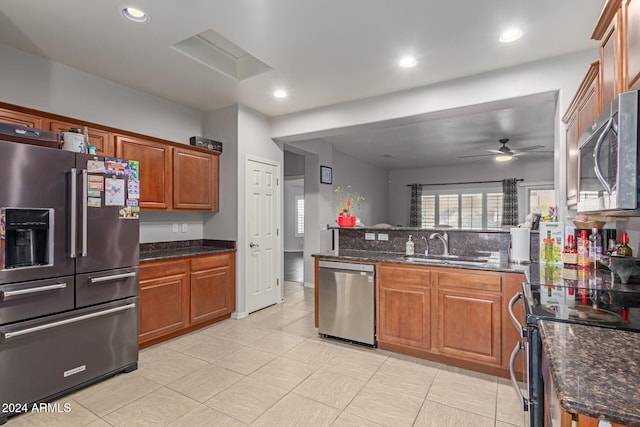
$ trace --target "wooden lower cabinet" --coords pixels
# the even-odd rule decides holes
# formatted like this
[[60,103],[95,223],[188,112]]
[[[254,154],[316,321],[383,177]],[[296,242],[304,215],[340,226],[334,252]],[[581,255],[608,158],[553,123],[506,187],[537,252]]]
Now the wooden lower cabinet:
[[[518,333],[511,321],[507,305],[512,297],[521,290],[521,285],[525,280],[524,274],[423,266],[411,266],[400,264],[377,264],[377,340],[380,348],[434,360],[505,377],[509,375],[509,357],[520,338]],[[517,303],[514,310],[519,322],[524,323],[522,304]],[[522,381],[523,365],[519,357],[515,367],[517,377]]]
[[140,266],[140,310],[139,343],[143,346],[151,345],[188,332],[229,317],[235,309],[235,252],[227,252],[217,254],[163,261],[143,262]]
[[234,254],[223,254],[196,258],[191,260],[190,289],[190,323],[195,324],[229,314],[235,310],[235,262],[230,262]]
[[185,328],[189,322],[189,313],[187,264],[185,260],[142,263],[139,268],[140,284],[139,302],[140,306],[139,340],[141,343],[176,331]]
[[443,272],[438,272],[438,317],[439,321],[438,348],[441,353],[455,357],[497,365],[501,365],[502,359],[501,336],[502,327],[501,302],[501,275],[471,273],[467,271],[461,272]]
[[415,348],[429,350],[431,346],[431,303],[431,272],[425,268],[406,266],[386,266],[382,265],[379,269],[378,302],[377,308],[378,328],[378,341]]

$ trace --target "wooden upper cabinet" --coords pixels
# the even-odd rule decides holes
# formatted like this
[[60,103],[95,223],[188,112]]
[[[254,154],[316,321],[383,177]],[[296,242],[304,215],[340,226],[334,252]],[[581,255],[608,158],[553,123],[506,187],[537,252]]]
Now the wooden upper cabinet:
[[623,72],[625,80],[625,90],[640,90],[640,0],[624,0],[622,4],[622,35],[623,67]]
[[198,151],[174,147],[173,152],[173,209],[180,209],[199,210],[206,211],[218,211],[219,155],[204,153]]
[[580,136],[592,125],[602,111],[600,99],[599,80],[600,65],[598,61],[592,63],[577,91],[567,111],[563,117],[563,122],[567,125],[566,130],[566,176],[566,198],[567,206],[571,207],[577,205],[578,187],[578,162],[579,152],[578,148]]
[[[109,156],[114,156],[114,151],[113,142],[110,133],[106,131],[93,128],[89,128],[89,140],[90,144],[96,147],[98,155]],[[49,130],[60,133],[64,132],[68,132],[70,128],[76,128],[81,132],[83,124],[78,124],[66,122],[52,120],[49,125]]]
[[140,209],[166,210],[171,208],[172,200],[172,189],[171,146],[157,142],[128,136],[115,135],[115,156],[119,158],[138,160],[140,164]]
[[622,73],[622,59],[624,56],[621,46],[621,25],[622,21],[621,4],[621,0],[609,0],[605,5],[592,35],[592,39],[600,41],[600,92],[601,96],[599,109],[602,110],[608,106],[615,98],[619,93],[624,91],[624,81]]
[[26,126],[39,129],[47,129],[47,121],[45,118],[30,114],[6,109],[0,109],[0,122],[9,123],[17,125]]

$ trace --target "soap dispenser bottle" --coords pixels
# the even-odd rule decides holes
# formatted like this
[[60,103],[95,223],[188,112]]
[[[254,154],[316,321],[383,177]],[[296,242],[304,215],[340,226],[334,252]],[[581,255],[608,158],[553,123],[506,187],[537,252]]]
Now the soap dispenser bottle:
[[412,239],[412,235],[409,235],[408,241],[406,243],[406,255],[414,255],[414,243]]

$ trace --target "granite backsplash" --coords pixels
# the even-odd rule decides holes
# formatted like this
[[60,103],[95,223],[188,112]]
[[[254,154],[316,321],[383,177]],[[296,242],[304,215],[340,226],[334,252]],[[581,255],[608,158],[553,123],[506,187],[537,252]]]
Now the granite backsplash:
[[[506,257],[510,243],[510,232],[500,230],[480,231],[449,229],[428,229],[428,230],[404,228],[333,228],[339,232],[339,250],[359,250],[404,253],[409,235],[412,235],[416,254],[423,254],[426,246],[426,239],[433,233],[447,231],[449,238],[449,253],[464,256],[473,256],[483,252],[500,252]],[[533,263],[539,260],[539,234],[536,230],[530,233],[530,258]],[[440,240],[429,240],[429,253],[435,255],[443,253],[443,246]],[[365,240],[365,233],[375,233],[377,240]],[[388,240],[378,240],[378,234],[388,234]]]

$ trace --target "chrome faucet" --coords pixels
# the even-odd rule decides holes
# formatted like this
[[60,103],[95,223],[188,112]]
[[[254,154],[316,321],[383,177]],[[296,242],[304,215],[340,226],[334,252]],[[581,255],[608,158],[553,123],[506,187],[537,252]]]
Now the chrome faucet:
[[423,235],[422,237],[421,235],[421,239],[425,241],[425,246],[424,255],[427,256],[429,255],[429,247],[427,238]]
[[432,233],[429,237],[430,241],[436,238],[440,239],[443,243],[443,255],[448,257],[449,253],[449,249],[448,245],[449,245],[448,235],[446,231],[445,230],[442,234],[438,233]]

